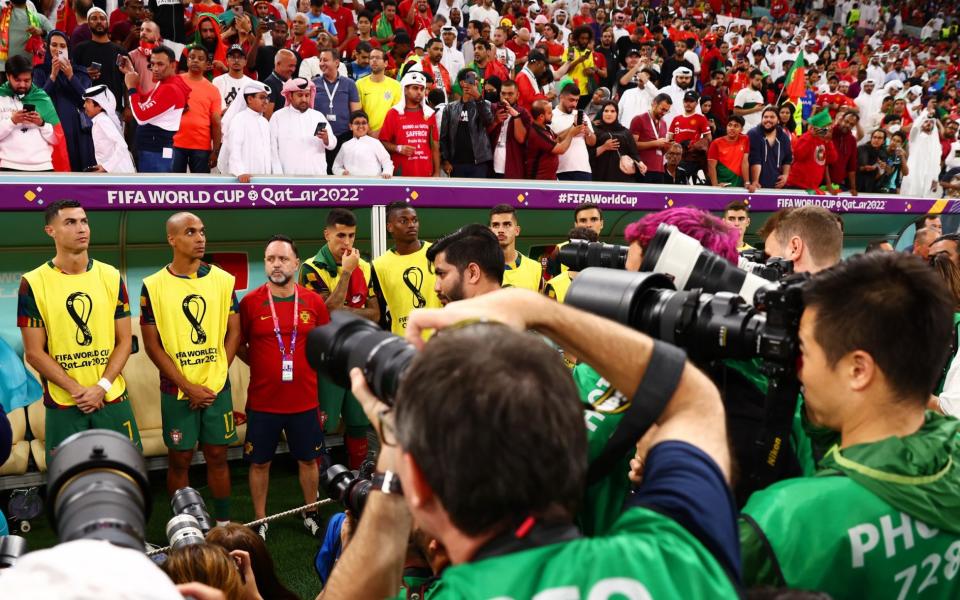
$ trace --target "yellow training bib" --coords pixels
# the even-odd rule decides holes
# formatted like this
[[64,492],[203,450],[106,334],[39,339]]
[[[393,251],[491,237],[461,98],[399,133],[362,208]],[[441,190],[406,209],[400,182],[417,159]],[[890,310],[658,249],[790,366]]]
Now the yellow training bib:
[[[205,386],[216,392],[220,391],[226,383],[228,372],[227,358],[224,344],[234,284],[234,276],[211,264],[210,270],[205,276],[196,278],[182,278],[171,274],[166,267],[143,280],[150,297],[157,328],[165,351],[189,382]],[[179,390],[178,397],[183,399],[184,393]]]
[[562,303],[571,284],[571,280],[568,272],[564,272],[552,278],[546,283],[546,287],[548,294],[559,302]]
[[436,278],[425,255],[430,244],[425,241],[417,252],[407,255],[400,255],[391,249],[373,261],[373,266],[382,292],[391,316],[391,332],[403,336],[406,331],[407,321],[411,312],[417,308],[439,308],[441,305],[434,288]]
[[[102,377],[115,344],[115,317],[121,281],[119,271],[113,267],[93,260],[91,269],[81,274],[65,274],[46,263],[24,275],[33,292],[46,329],[48,352],[73,380],[84,386],[94,386]],[[49,394],[58,405],[73,407],[76,403],[69,392],[51,382],[47,382]],[[109,402],[121,396],[126,389],[124,378],[118,375],[104,399]]]
[[528,289],[537,292],[541,292],[542,274],[542,268],[539,262],[533,260],[518,252],[518,256],[520,260],[519,265],[508,265],[504,273],[503,282],[504,287],[509,286]]

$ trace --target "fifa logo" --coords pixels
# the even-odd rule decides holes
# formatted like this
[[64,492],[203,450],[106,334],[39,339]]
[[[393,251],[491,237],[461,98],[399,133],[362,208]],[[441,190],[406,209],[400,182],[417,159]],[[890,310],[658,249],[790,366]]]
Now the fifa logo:
[[183,299],[182,306],[182,310],[192,329],[191,334],[191,341],[196,345],[206,344],[207,336],[201,324],[207,308],[206,301],[202,296],[195,294],[190,294]]
[[405,284],[411,292],[413,296],[413,308],[424,308],[427,303],[426,299],[421,292],[424,278],[422,270],[419,267],[413,266],[406,269],[403,273],[402,278]]
[[92,311],[92,301],[89,295],[82,291],[78,291],[69,295],[66,301],[66,309],[68,314],[77,326],[75,337],[77,343],[81,346],[88,346],[92,344],[93,339],[92,334],[87,324],[90,318]]

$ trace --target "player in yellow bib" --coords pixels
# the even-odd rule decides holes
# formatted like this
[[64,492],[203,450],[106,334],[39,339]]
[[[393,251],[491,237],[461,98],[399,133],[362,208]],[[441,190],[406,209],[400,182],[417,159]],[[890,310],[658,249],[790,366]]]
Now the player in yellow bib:
[[406,323],[411,311],[420,308],[439,308],[441,304],[434,289],[435,276],[426,257],[430,243],[419,240],[419,221],[416,211],[405,202],[399,201],[386,206],[386,229],[395,242],[395,247],[373,260],[372,282],[378,301],[386,316],[385,323],[393,333],[402,336],[406,333]]
[[229,521],[230,476],[227,461],[227,446],[237,440],[228,375],[228,368],[236,353],[240,339],[239,308],[234,290],[234,277],[220,268],[202,262],[206,249],[206,232],[202,220],[190,213],[183,212],[172,215],[167,222],[167,239],[174,252],[171,264],[144,279],[141,295],[141,327],[147,353],[160,372],[161,402],[164,441],[168,448],[167,488],[170,493],[189,484],[189,467],[198,441],[207,465],[207,477],[214,499],[214,516],[218,524]]
[[543,270],[540,263],[529,258],[516,250],[516,239],[519,235],[521,230],[514,207],[506,204],[501,204],[493,207],[490,211],[490,228],[497,237],[505,259],[505,269],[503,279],[503,286],[524,288],[540,293],[543,289]]
[[[328,213],[324,235],[326,243],[314,257],[304,261],[300,270],[299,283],[321,295],[325,300],[328,311],[347,310],[376,322],[380,316],[379,304],[370,286],[371,274],[371,265],[360,257],[359,250],[353,247],[356,238],[357,222],[355,215],[350,210],[335,208]],[[325,433],[336,433],[340,426],[341,413],[345,425],[344,440],[350,469],[358,469],[367,455],[368,446],[366,437],[369,422],[353,395],[347,390],[333,384],[327,377],[319,376],[318,381],[318,391]]]
[[[562,303],[573,280],[576,276],[577,272],[566,269],[564,271],[548,280],[545,285],[544,292],[547,296]],[[586,227],[573,227],[568,234],[568,240],[583,240],[589,242],[594,242],[598,241],[598,235],[594,230]]]
[[56,256],[23,276],[18,297],[18,325],[21,331],[26,359],[42,377],[44,387],[45,421],[45,448],[49,462],[50,452],[71,434],[94,428],[110,429],[123,434],[140,448],[140,438],[121,372],[131,352],[132,341],[129,304],[126,287],[117,269],[89,258],[90,228],[86,212],[77,201],[63,200],[49,205],[45,211],[45,231],[55,242]]

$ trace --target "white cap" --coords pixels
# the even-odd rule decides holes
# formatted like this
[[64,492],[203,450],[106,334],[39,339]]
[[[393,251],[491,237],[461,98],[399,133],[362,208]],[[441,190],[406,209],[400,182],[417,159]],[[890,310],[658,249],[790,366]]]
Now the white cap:
[[401,86],[404,88],[411,85],[418,85],[426,87],[427,83],[426,77],[421,71],[409,70],[403,77],[401,81]]

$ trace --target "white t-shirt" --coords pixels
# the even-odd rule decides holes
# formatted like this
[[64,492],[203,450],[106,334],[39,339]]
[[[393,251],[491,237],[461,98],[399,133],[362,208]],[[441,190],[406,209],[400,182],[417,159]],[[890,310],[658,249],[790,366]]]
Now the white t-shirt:
[[[581,172],[592,173],[586,142],[584,136],[575,136],[566,152],[559,155],[558,173],[569,172]],[[559,108],[553,112],[553,118],[550,127],[554,133],[559,134],[574,125],[576,116],[579,111],[575,110],[570,113],[564,113]],[[587,126],[588,131],[593,132],[592,124],[588,118],[584,117],[583,121]]]
[[[734,106],[740,108],[750,108],[747,104],[758,105],[764,105],[764,98],[760,92],[749,86],[740,90],[737,94],[735,98]],[[745,132],[760,124],[762,115],[761,111],[744,115],[745,125],[743,129]]]
[[481,4],[477,4],[470,9],[470,20],[474,20],[489,23],[492,29],[498,27],[501,19],[501,16],[494,6],[488,9]]
[[226,109],[238,95],[241,95],[241,91],[244,86],[255,82],[251,78],[245,75],[238,79],[232,77],[229,73],[225,73],[216,77],[212,81],[213,85],[217,88],[220,93],[223,103],[224,109]]

